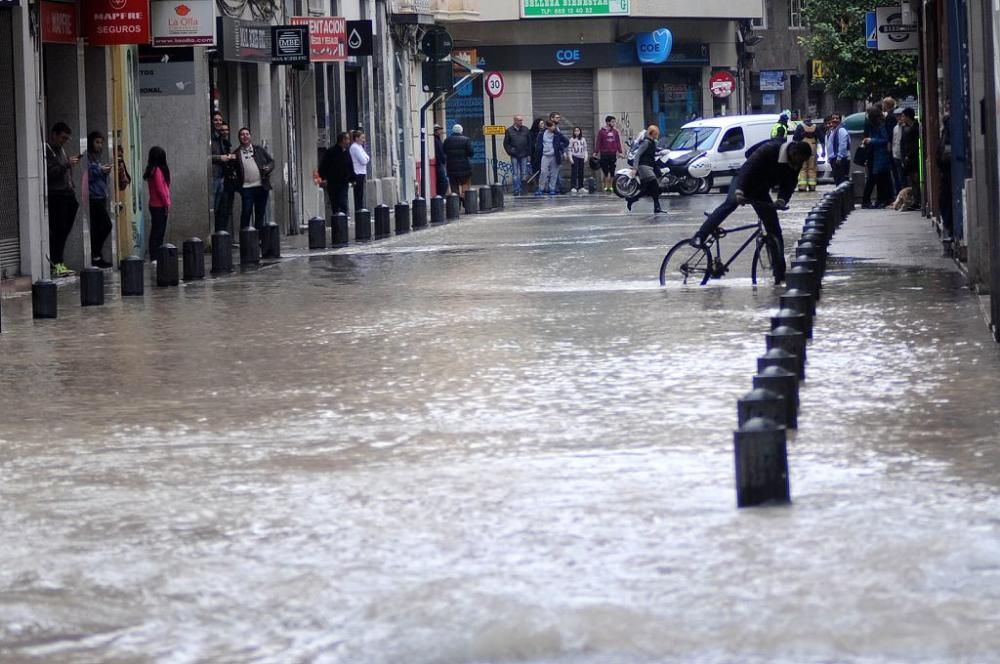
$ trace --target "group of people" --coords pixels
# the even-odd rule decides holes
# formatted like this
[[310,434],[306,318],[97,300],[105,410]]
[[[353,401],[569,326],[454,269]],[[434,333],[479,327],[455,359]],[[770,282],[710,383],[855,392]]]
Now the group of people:
[[[862,200],[862,208],[886,208],[905,187],[911,187],[909,201],[904,209],[919,210],[920,192],[919,165],[919,129],[913,108],[897,109],[895,99],[887,97],[879,104],[870,106],[867,110],[862,145],[863,151],[861,155],[866,169],[866,183]],[[877,193],[873,203],[872,193]]]
[[335,144],[324,153],[318,168],[318,175],[326,190],[333,214],[343,213],[350,216],[348,204],[349,198],[349,190],[353,185],[355,210],[366,209],[365,196],[365,188],[371,157],[366,148],[366,133],[359,128],[349,132],[342,132],[338,134]]
[[[212,115],[211,158],[213,169],[213,195],[214,225],[216,231],[229,231],[234,199],[237,192],[241,195],[240,227],[262,227],[266,220],[267,205],[271,188],[270,176],[275,167],[275,161],[264,147],[254,143],[250,129],[246,127],[239,128],[237,145],[233,147],[230,137],[231,133],[230,126],[221,113],[217,111]],[[150,246],[152,251],[154,238],[151,233]]]

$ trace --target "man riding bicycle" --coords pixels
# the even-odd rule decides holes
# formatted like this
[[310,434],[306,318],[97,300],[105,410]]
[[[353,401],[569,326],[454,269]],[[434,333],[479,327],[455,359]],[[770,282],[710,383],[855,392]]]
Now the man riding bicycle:
[[[784,207],[796,188],[800,169],[813,153],[811,147],[803,142],[791,142],[787,143],[769,140],[752,147],[747,153],[747,160],[732,180],[726,200],[711,213],[692,239],[694,246],[702,246],[704,242],[739,205],[748,204],[752,206],[760,219],[768,235],[777,239],[778,255],[772,257],[775,284],[784,281],[786,267],[784,256],[782,233],[776,210]],[[778,187],[779,198],[772,203],[769,190]]]

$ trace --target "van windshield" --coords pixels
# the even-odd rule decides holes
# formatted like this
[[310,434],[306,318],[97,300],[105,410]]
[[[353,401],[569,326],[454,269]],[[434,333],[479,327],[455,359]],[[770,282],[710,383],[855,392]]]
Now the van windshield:
[[715,144],[715,137],[719,135],[719,127],[687,127],[674,137],[674,142],[670,144],[670,150],[707,150]]
[[709,149],[714,143],[719,132],[719,128],[711,127],[694,127],[690,128],[682,128],[680,132],[674,139],[670,146],[670,150],[694,150],[692,149],[704,150]]

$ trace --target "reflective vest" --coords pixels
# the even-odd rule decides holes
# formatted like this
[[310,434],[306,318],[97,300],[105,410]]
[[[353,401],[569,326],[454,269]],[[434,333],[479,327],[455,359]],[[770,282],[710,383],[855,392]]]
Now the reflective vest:
[[779,122],[772,127],[771,134],[771,139],[784,138],[787,136],[788,132],[787,126]]

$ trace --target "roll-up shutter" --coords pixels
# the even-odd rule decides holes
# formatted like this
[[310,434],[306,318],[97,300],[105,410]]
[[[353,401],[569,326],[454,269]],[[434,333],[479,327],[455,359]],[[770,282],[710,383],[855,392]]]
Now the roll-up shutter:
[[[587,141],[589,150],[593,151],[595,132],[594,87],[594,70],[547,70],[532,72],[532,100],[533,110],[532,119],[539,118],[547,119],[551,112],[558,112],[562,117],[560,128],[567,138],[571,137],[573,127],[580,126]],[[562,174],[567,186],[570,173],[570,163],[567,159],[562,166]],[[585,173],[589,176],[589,168]]]
[[17,126],[14,101],[14,75],[13,58],[9,56],[13,51],[13,30],[12,9],[0,7],[0,52],[7,53],[8,57],[0,58],[0,210],[4,210],[0,217],[0,277],[11,277],[21,274],[20,264],[17,153]]

